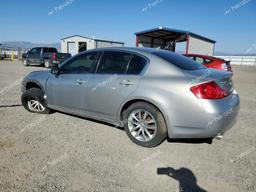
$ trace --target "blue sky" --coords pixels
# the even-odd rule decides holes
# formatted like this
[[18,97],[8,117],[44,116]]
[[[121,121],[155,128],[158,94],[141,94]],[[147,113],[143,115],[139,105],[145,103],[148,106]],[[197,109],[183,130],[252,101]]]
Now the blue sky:
[[82,0],[68,0],[72,3],[57,10],[54,8],[64,4],[67,0],[28,0],[24,1],[16,0],[10,1],[2,1],[0,9],[0,41],[29,41],[35,43],[46,43],[59,42],[61,38],[71,35],[77,34],[92,37],[122,41],[126,42],[126,46],[135,46],[135,32],[157,27],[161,26],[191,31],[218,41],[215,50],[234,53],[242,53],[251,48],[251,51],[256,52],[256,43],[256,0],[228,0],[230,1],[216,0],[209,1],[201,0],[126,0],[109,0],[105,1],[95,0],[88,1]]

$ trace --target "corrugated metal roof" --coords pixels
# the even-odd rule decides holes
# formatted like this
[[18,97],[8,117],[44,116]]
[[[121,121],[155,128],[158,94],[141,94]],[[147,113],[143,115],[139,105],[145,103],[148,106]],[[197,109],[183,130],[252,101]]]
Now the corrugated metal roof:
[[155,28],[138,32],[135,33],[136,36],[142,35],[146,35],[146,33],[149,37],[150,35],[154,37],[167,35],[174,34],[189,34],[190,36],[198,38],[209,42],[216,43],[216,41],[200,35],[193,33],[189,31],[181,30],[171,28],[161,27],[157,27],[159,28]]

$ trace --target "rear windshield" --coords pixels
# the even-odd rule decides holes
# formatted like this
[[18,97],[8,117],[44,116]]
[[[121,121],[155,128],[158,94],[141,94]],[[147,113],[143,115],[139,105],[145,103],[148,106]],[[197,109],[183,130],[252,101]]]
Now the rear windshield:
[[153,52],[153,54],[165,60],[174,65],[183,70],[194,70],[205,69],[206,67],[202,65],[197,63],[190,59],[186,57],[169,51],[159,50],[160,51]]
[[55,48],[43,48],[43,53],[57,53],[57,49]]

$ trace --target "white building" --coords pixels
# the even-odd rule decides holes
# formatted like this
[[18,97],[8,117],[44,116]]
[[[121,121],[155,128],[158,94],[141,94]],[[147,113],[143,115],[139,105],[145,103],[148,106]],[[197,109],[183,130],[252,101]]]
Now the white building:
[[115,41],[105,40],[98,39],[86,37],[78,35],[74,35],[72,36],[66,37],[61,39],[61,52],[66,53],[70,53],[73,55],[74,55],[82,51],[84,51],[96,48],[109,47],[122,47],[124,46],[124,42],[119,42]]

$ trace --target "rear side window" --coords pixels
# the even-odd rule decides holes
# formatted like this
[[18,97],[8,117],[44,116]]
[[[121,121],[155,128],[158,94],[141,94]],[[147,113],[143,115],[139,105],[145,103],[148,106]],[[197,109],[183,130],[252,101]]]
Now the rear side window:
[[43,53],[57,53],[57,49],[55,48],[43,48]]
[[135,55],[133,55],[130,63],[127,70],[127,74],[140,74],[146,64],[146,60],[143,58],[139,56]]
[[104,52],[98,67],[97,72],[97,73],[104,74],[124,74],[126,71],[126,69],[131,57],[131,54],[127,53],[120,52],[108,51],[109,52]]
[[195,70],[204,69],[205,67],[184,56],[180,55],[177,54],[169,51],[159,50],[160,51],[153,52],[153,54],[165,60],[183,70]]

